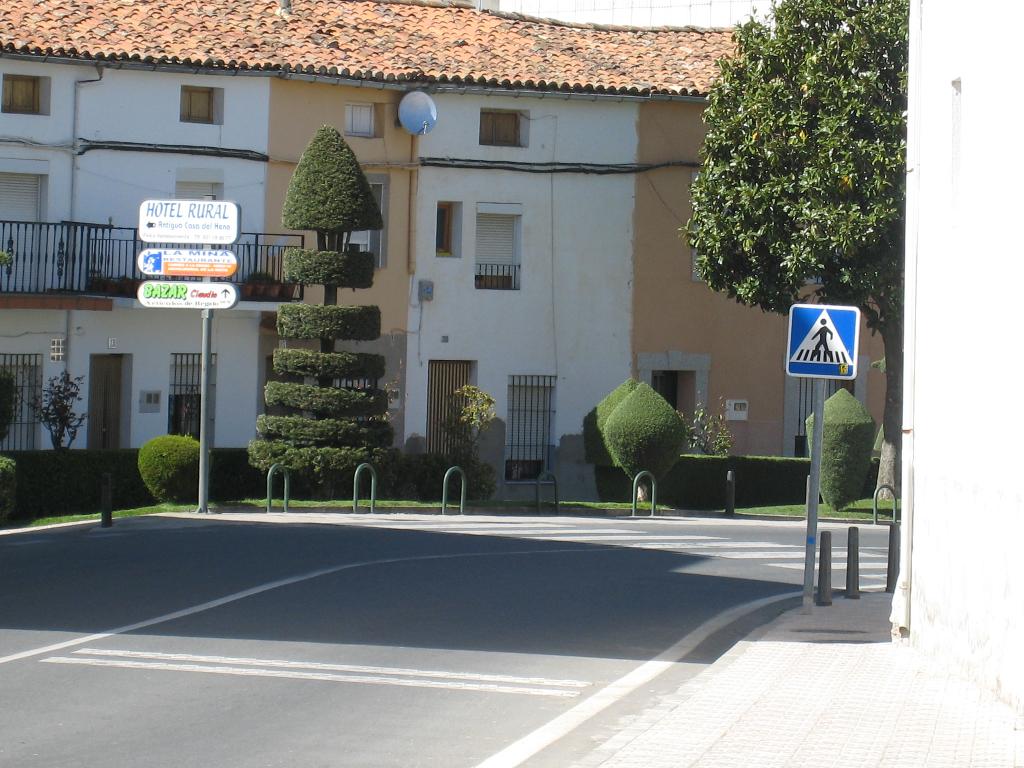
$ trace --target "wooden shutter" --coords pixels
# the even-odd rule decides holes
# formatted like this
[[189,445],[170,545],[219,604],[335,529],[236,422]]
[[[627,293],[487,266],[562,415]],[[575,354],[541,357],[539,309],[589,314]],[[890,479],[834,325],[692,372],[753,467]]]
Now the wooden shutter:
[[427,434],[427,451],[431,453],[451,453],[457,446],[452,435],[445,433],[444,424],[457,416],[457,404],[453,402],[452,394],[458,389],[470,383],[471,361],[448,361],[430,360],[428,366],[428,411]]
[[40,221],[40,205],[41,177],[32,174],[0,173],[0,220]]
[[482,264],[502,264],[511,265],[516,263],[515,250],[515,233],[516,217],[512,215],[483,213],[477,213],[476,262]]

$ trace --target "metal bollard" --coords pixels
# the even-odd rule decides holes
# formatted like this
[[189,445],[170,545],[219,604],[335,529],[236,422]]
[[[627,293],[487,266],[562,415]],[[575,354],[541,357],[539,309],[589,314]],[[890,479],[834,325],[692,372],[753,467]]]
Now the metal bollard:
[[845,597],[849,599],[860,599],[859,583],[860,581],[859,570],[859,527],[850,527],[848,533],[848,541],[846,571],[846,586]]
[[820,606],[832,606],[831,567],[831,531],[821,531],[820,536],[819,570],[818,579],[818,590],[816,604]]
[[729,469],[726,476],[726,499],[725,514],[731,516],[735,514],[735,472]]
[[103,473],[101,476],[101,527],[106,528],[112,527],[112,478],[110,473]]
[[888,546],[888,560],[887,565],[886,588],[886,593],[894,593],[898,576],[898,572],[900,555],[900,526],[897,522],[890,526]]

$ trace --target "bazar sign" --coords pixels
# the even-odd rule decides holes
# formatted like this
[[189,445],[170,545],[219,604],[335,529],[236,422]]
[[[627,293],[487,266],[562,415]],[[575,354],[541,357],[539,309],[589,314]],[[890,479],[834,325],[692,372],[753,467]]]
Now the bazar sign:
[[153,308],[214,309],[229,309],[238,302],[238,294],[235,286],[229,283],[154,281],[145,281],[137,291],[138,300],[143,306]]
[[144,200],[139,209],[139,237],[143,242],[164,243],[229,244],[239,239],[239,210],[236,203],[228,201],[198,200]]
[[180,277],[186,276],[201,277],[229,277],[235,274],[237,267],[237,260],[232,252],[224,250],[145,249],[138,256],[137,261],[140,271],[145,275]]

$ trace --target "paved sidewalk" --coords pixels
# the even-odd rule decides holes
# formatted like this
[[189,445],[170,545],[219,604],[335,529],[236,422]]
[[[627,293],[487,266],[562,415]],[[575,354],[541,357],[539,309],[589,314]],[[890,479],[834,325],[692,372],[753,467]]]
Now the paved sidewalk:
[[889,642],[890,594],[865,592],[861,600],[847,600],[837,594],[832,607],[815,607],[810,615],[792,610],[737,645],[711,667],[640,716],[621,724],[621,730],[578,765],[582,768],[688,768],[798,768],[891,766],[901,768],[1024,767],[1024,720],[989,693],[943,669],[939,662],[911,648]]

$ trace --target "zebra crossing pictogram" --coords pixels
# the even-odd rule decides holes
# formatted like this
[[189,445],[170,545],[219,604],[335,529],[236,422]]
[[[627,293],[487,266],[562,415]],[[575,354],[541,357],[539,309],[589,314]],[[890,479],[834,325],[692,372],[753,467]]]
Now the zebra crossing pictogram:
[[855,378],[860,316],[858,308],[817,305],[795,305],[791,308],[787,352],[787,374],[794,376],[821,378]]

